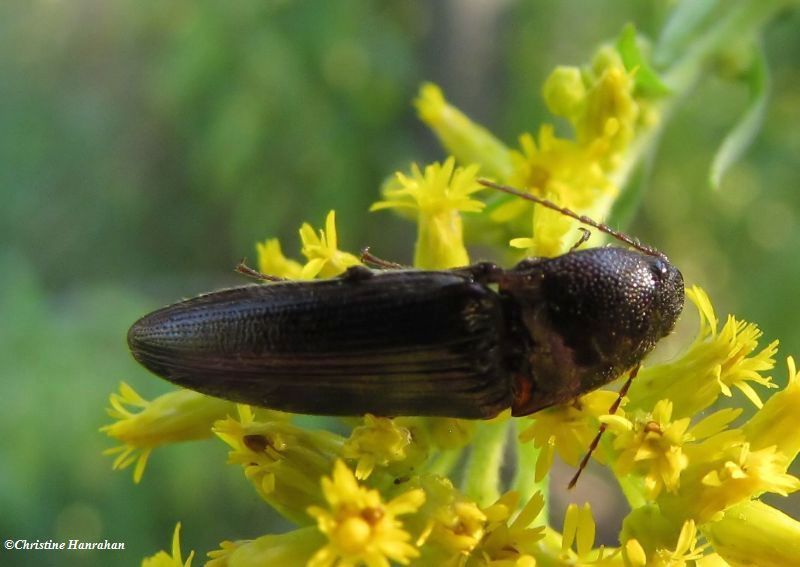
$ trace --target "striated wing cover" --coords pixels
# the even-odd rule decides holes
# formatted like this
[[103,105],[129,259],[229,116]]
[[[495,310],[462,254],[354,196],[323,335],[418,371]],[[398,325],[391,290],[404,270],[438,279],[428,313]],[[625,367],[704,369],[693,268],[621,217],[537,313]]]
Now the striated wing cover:
[[182,386],[218,397],[299,413],[337,415],[428,415],[487,418],[511,405],[511,388],[502,353],[503,312],[498,295],[461,275],[445,272],[389,271],[365,279],[343,278],[310,282],[289,282],[239,287],[204,295],[155,311],[136,322],[129,331],[128,342],[135,358],[156,374]]

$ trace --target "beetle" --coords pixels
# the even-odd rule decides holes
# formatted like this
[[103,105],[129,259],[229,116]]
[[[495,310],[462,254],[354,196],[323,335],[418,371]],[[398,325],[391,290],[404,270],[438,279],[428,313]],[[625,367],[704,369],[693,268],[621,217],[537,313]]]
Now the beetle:
[[684,286],[681,272],[661,253],[607,227],[550,202],[482,179],[484,185],[548,206],[623,240],[632,248],[606,247],[572,251],[555,258],[529,258],[506,270],[488,262],[441,271],[353,267],[338,278],[313,281],[277,281],[216,291],[161,308],[137,320],[128,332],[128,343],[134,358],[152,372],[180,386],[225,399],[294,413],[336,415],[432,416],[487,419],[510,407],[513,416],[523,416],[572,400],[611,381],[635,367],[674,326],[683,308]]

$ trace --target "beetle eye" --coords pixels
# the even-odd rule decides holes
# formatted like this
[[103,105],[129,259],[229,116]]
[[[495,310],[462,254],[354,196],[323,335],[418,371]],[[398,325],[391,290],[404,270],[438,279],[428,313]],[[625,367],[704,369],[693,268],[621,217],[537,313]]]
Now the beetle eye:
[[665,262],[661,259],[657,259],[651,264],[653,272],[656,276],[665,277],[668,272],[668,268]]

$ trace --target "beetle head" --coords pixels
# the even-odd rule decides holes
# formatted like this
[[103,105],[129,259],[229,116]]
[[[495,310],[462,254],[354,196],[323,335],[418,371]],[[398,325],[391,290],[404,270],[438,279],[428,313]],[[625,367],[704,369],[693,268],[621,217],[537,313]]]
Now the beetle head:
[[566,402],[613,380],[626,370],[638,365],[659,340],[671,332],[683,307],[684,288],[682,275],[665,257],[647,254],[635,250],[608,247],[572,252],[556,258],[524,261],[508,273],[500,288],[521,310],[520,323],[530,340],[525,372],[533,384],[520,390],[528,392],[515,401],[514,415],[524,415],[555,404]]

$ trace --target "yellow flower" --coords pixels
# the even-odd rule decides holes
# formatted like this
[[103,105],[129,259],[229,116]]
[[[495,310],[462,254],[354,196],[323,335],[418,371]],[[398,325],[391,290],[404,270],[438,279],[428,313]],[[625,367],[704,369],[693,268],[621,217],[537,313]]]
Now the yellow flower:
[[706,555],[695,561],[695,567],[730,567],[730,564],[725,561],[719,554],[715,553],[711,553]]
[[130,386],[122,381],[119,393],[112,393],[109,398],[110,407],[107,412],[116,422],[101,427],[100,431],[122,442],[122,445],[105,450],[106,455],[118,454],[113,464],[113,469],[124,469],[135,462],[134,482],[138,483],[141,479],[153,448],[166,444],[212,437],[211,429],[212,423],[235,409],[234,403],[210,397],[188,390],[178,390],[158,397],[151,401],[145,400]]
[[619,554],[619,550],[608,550],[603,547],[594,549],[596,526],[589,503],[580,508],[574,503],[568,506],[565,515],[562,534],[560,559],[570,564],[585,565],[607,565]]
[[[598,52],[591,68],[584,70],[573,67],[558,67],[547,79],[543,92],[546,103],[553,113],[568,118],[575,131],[575,139],[557,138],[551,124],[541,125],[536,141],[529,133],[520,137],[520,151],[510,151],[483,128],[473,123],[459,111],[447,103],[439,89],[429,84],[424,86],[416,103],[422,119],[436,132],[445,148],[463,163],[480,164],[486,174],[556,202],[600,221],[606,218],[619,191],[618,187],[630,174],[630,164],[626,162],[626,152],[636,153],[633,142],[640,126],[648,126],[640,118],[642,101],[635,98],[633,74],[627,71],[618,53],[609,47]],[[490,216],[497,223],[507,223],[535,209],[532,237],[513,239],[512,246],[525,249],[528,256],[551,257],[565,253],[578,239],[578,223],[519,199],[499,197]],[[520,228],[516,222],[511,230]],[[652,117],[652,111],[642,114]]]
[[800,372],[796,370],[794,358],[789,357],[787,361],[789,376],[786,388],[772,396],[764,405],[743,427],[743,431],[752,448],[759,449],[773,446],[789,460],[793,461],[800,450],[800,400]]
[[543,97],[548,108],[553,114],[566,118],[574,124],[578,121],[585,106],[587,87],[583,74],[578,67],[570,66],[557,66],[550,74],[546,80],[542,90]]
[[617,398],[617,394],[611,391],[599,390],[581,397],[572,404],[556,406],[538,412],[531,417],[534,423],[520,434],[520,442],[533,441],[535,447],[539,448],[541,452],[537,461],[535,479],[540,481],[548,472],[556,451],[567,464],[575,466],[579,463],[599,429],[599,417],[606,414],[611,406]]
[[352,254],[338,250],[338,241],[335,223],[335,211],[330,211],[326,218],[326,228],[317,234],[309,223],[304,223],[300,230],[300,236],[302,243],[302,252],[308,260],[301,272],[300,279],[312,279],[316,277],[329,278],[339,275],[350,267],[360,264],[360,260]]
[[[588,213],[599,199],[606,196],[615,197],[618,191],[607,177],[599,161],[599,156],[571,140],[557,137],[553,125],[545,124],[540,128],[537,140],[530,134],[523,134],[520,138],[520,151],[513,153],[515,168],[511,180],[512,184],[533,190],[538,194],[550,193],[555,195],[561,200],[563,205]],[[496,220],[503,220],[503,215],[499,211],[495,215]]]
[[475,181],[478,168],[475,164],[465,168],[456,168],[454,158],[450,157],[443,164],[435,163],[426,167],[423,173],[417,165],[413,163],[410,177],[398,172],[396,176],[401,188],[385,190],[385,200],[374,203],[370,210],[374,211],[389,208],[411,209],[417,213],[418,233],[415,249],[414,266],[425,269],[441,269],[468,265],[469,258],[463,242],[463,230],[460,212],[478,212],[484,208],[483,202],[470,198],[472,194],[484,188]]
[[570,121],[575,131],[578,144],[586,148],[591,148],[601,159],[604,170],[611,170],[618,166],[618,156],[627,149],[636,131],[640,110],[640,102],[634,96],[635,81],[632,73],[627,71],[617,51],[611,48],[603,48],[597,54],[591,68],[583,71],[575,67],[557,67],[546,80],[543,90],[544,99],[552,113],[564,117]]
[[[786,458],[772,447],[751,452],[749,444],[745,443],[731,451],[730,459],[725,461],[721,467],[706,474],[702,480],[703,484],[712,489],[724,488],[727,493],[737,493],[757,496],[766,491],[774,492],[784,496],[800,488],[800,480],[785,472],[789,464]],[[735,492],[731,487],[725,485],[743,485],[736,487]]]
[[773,447],[753,451],[746,442],[726,448],[719,456],[712,454],[711,460],[693,459],[683,475],[680,488],[677,494],[663,494],[658,500],[661,509],[668,518],[691,518],[700,523],[719,518],[724,510],[744,500],[759,496],[766,491],[784,495],[800,489],[800,480],[786,472],[790,461]]
[[730,564],[722,558],[719,554],[715,553],[710,553],[706,555],[694,562],[695,567],[730,567]]
[[[422,422],[424,429],[428,434],[432,443],[439,449],[444,450],[460,449],[470,443],[480,422],[476,420],[453,418],[446,418],[429,417],[425,418],[405,418],[402,423],[408,423],[408,420],[418,421]],[[503,416],[502,412],[498,417]]]
[[701,530],[717,553],[732,565],[757,565],[761,567],[781,567],[797,564],[800,557],[800,522],[773,508],[759,501],[746,501],[727,510],[719,521],[709,523],[701,526]]
[[426,83],[421,86],[419,96],[415,102],[420,118],[435,132],[446,151],[457,159],[460,163],[471,164],[478,164],[485,175],[505,179],[510,176],[512,169],[510,152],[506,146],[483,127],[473,122],[461,112],[446,101],[439,87],[431,83]]
[[239,464],[243,467],[246,478],[252,483],[261,497],[283,515],[299,524],[307,523],[306,509],[309,505],[323,503],[323,498],[319,486],[319,480],[327,471],[340,451],[343,441],[341,437],[326,431],[311,431],[286,423],[285,419],[257,420],[249,406],[239,405],[239,420],[229,417],[214,424],[213,432],[231,447],[228,459],[229,464]]
[[714,310],[705,292],[695,285],[685,293],[696,306],[700,315],[700,329],[692,345],[684,355],[672,362],[643,369],[630,387],[628,410],[653,407],[659,399],[667,398],[673,401],[675,417],[679,418],[694,415],[711,405],[720,394],[732,396],[731,386],[737,388],[758,407],[762,407],[762,402],[750,382],[769,388],[775,387],[770,378],[760,374],[773,368],[778,341],[774,341],[756,353],[762,332],[754,324],[736,320],[733,316],[729,316],[723,328],[719,330]]
[[[540,206],[534,206],[532,217],[532,236],[515,238],[508,243],[512,248],[526,249],[526,256],[533,257],[553,257],[563,254],[578,240],[576,227],[570,218],[556,211]],[[542,196],[560,206],[560,198],[552,193],[547,193]]]
[[519,493],[511,491],[505,494],[496,502],[483,510],[487,520],[486,533],[472,552],[465,566],[470,567],[500,567],[504,565],[528,565],[532,566],[536,564],[534,556],[538,543],[544,536],[545,525],[530,527],[536,520],[542,521],[538,517],[544,507],[544,496],[540,493],[535,493],[516,515],[519,502]]
[[[546,81],[543,93],[546,103],[553,113],[567,118],[574,126],[576,139],[557,138],[551,124],[541,125],[537,141],[528,133],[520,137],[521,152],[512,152],[513,171],[508,180],[510,184],[528,189],[533,193],[601,221],[607,216],[618,192],[614,177],[621,165],[621,157],[632,141],[636,130],[639,107],[633,96],[634,81],[614,51],[598,56],[593,70],[584,72],[574,67],[557,67]],[[557,213],[535,207],[532,237],[513,239],[511,246],[527,248],[528,255],[550,257],[563,254],[578,240],[577,223]],[[511,199],[491,213],[496,222],[506,222],[531,209],[530,204],[518,199]]]
[[[424,448],[420,451],[416,445],[410,429],[401,425],[401,421],[378,417],[369,414],[365,416],[363,425],[355,427],[352,431],[350,437],[343,446],[342,456],[349,459],[357,459],[356,478],[362,480],[368,478],[376,466],[386,467],[391,463],[402,462],[408,466],[418,464],[427,456],[427,452]],[[411,462],[407,461],[413,456]]]
[[289,279],[301,279],[303,267],[299,262],[285,257],[282,252],[280,243],[278,239],[274,238],[256,244],[258,259],[258,269],[261,273],[278,277]]
[[448,477],[427,474],[410,479],[409,486],[422,488],[426,495],[425,503],[414,517],[410,518],[408,524],[410,533],[418,534],[417,545],[422,547],[423,554],[413,565],[449,565],[452,561],[459,565],[477,545],[483,536],[487,517],[476,503],[456,490]]
[[630,144],[635,132],[640,112],[639,101],[634,98],[634,75],[626,70],[619,54],[615,49],[609,47],[599,50],[594,59],[592,67],[593,78],[586,97],[583,112],[574,124],[578,141],[586,145],[593,144],[602,144],[607,170],[619,167],[618,157]]
[[194,551],[190,552],[185,562],[183,562],[180,545],[180,529],[181,525],[179,521],[174,530],[172,546],[172,554],[170,555],[164,551],[160,551],[153,556],[143,559],[142,563],[142,567],[191,567],[191,563],[194,555]]
[[[552,125],[546,124],[540,128],[537,141],[529,134],[523,134],[520,138],[520,151],[511,152],[515,170],[509,180],[510,184],[523,188],[538,196],[550,199],[564,206],[602,221],[606,217],[618,190],[608,177],[601,164],[600,154],[571,140],[557,137]],[[491,218],[497,222],[508,222],[532,210],[534,214],[533,234],[527,247],[530,255],[552,257],[566,252],[578,239],[578,223],[557,212],[534,206],[520,198],[514,198],[492,211]],[[521,248],[523,241],[515,240],[513,245]]]
[[661,548],[656,549],[649,558],[639,542],[635,539],[628,539],[623,546],[623,554],[629,567],[683,567],[704,557],[704,546],[697,546],[697,528],[694,521],[688,520],[683,525],[674,548],[669,549]]
[[[726,409],[710,415],[690,428],[690,417],[672,421],[672,402],[668,400],[660,400],[652,411],[647,413],[639,411],[632,420],[619,416],[609,416],[600,419],[609,425],[609,431],[617,433],[613,446],[618,453],[613,463],[614,470],[620,476],[635,472],[645,475],[645,487],[648,497],[654,499],[663,489],[673,492],[678,488],[681,471],[687,468],[690,458],[684,449],[684,445],[718,434],[742,412],[737,409]],[[735,433],[733,438],[727,437],[728,441],[740,438],[741,434]]]
[[322,491],[329,507],[311,506],[307,513],[316,519],[319,530],[328,537],[328,543],[314,554],[308,563],[308,567],[325,567],[330,566],[349,567],[364,564],[370,567],[389,567],[391,561],[407,565],[409,560],[419,555],[417,548],[408,543],[410,536],[403,528],[398,516],[414,513],[425,501],[425,493],[420,489],[412,489],[384,504],[379,491],[360,487],[353,474],[341,460],[334,465],[333,476],[322,478]]
[[306,565],[313,552],[326,541],[315,525],[291,531],[283,534],[261,536],[253,540],[225,541],[220,544],[220,549],[208,552],[209,560],[204,567],[254,567],[277,566],[301,566]]

